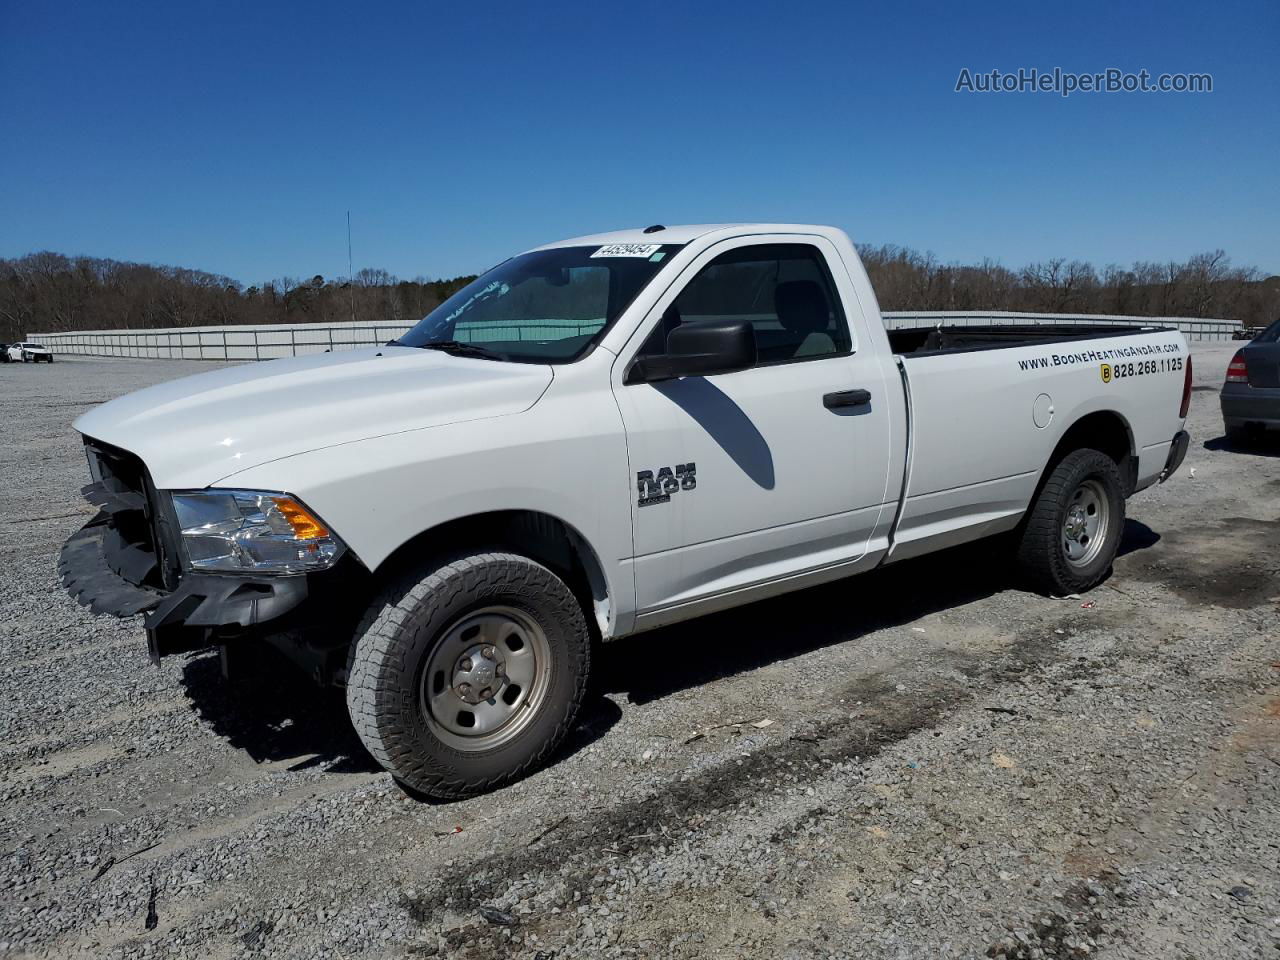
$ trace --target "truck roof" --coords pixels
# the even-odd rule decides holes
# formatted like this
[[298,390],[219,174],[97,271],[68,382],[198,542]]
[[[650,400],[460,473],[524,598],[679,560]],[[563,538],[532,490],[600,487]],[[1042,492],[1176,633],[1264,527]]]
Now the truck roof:
[[619,243],[669,243],[684,244],[706,234],[731,228],[747,232],[776,233],[815,232],[828,231],[832,228],[807,225],[740,222],[728,223],[682,225],[668,225],[657,231],[649,233],[642,227],[571,238],[543,245],[533,249],[549,249],[558,247],[600,245]]

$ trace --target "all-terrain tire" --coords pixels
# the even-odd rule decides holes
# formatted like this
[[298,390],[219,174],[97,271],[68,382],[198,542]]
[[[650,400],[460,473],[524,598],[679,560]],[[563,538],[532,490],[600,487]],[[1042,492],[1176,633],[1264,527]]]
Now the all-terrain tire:
[[[545,761],[571,728],[584,696],[589,671],[591,640],[581,606],[570,588],[550,569],[524,556],[499,551],[458,554],[428,568],[396,577],[374,600],[360,623],[349,656],[346,698],[352,722],[362,742],[376,760],[410,791],[436,799],[458,799],[490,790],[527,775]],[[436,645],[442,643],[449,630],[470,614],[497,605],[515,610],[537,624],[549,650],[545,691],[514,737],[487,750],[461,750],[443,740],[424,700],[423,676]]]
[[[1085,448],[1069,452],[1051,469],[1023,523],[1017,553],[1018,564],[1024,579],[1031,588],[1053,596],[1087,591],[1102,581],[1111,567],[1122,537],[1125,515],[1124,487],[1117,464],[1101,451]],[[1103,542],[1087,563],[1081,565],[1070,562],[1064,542],[1064,527],[1073,497],[1086,484],[1105,493],[1105,507],[1109,512]]]

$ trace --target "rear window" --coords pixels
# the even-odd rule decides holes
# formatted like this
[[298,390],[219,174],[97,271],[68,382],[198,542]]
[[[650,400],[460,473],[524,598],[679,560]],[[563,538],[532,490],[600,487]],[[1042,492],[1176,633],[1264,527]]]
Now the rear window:
[[1254,343],[1271,343],[1280,342],[1280,320],[1279,318],[1254,339]]

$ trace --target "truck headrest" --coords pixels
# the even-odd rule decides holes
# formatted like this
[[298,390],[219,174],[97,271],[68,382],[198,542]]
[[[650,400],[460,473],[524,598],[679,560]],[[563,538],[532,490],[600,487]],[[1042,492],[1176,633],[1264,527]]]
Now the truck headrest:
[[826,330],[829,324],[829,315],[827,299],[820,285],[810,280],[780,282],[775,289],[775,308],[779,321],[785,329],[798,333],[809,333]]

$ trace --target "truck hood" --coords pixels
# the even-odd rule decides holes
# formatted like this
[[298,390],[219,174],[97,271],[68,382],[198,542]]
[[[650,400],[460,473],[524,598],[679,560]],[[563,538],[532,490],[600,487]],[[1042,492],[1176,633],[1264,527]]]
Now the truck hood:
[[439,351],[404,347],[376,347],[239,365],[159,384],[105,403],[80,417],[74,425],[81,433],[137,454],[149,469],[156,487],[172,489],[201,488],[256,465],[312,450],[395,433],[522,412],[532,406],[549,386],[553,375],[551,366],[502,362],[449,355]]

